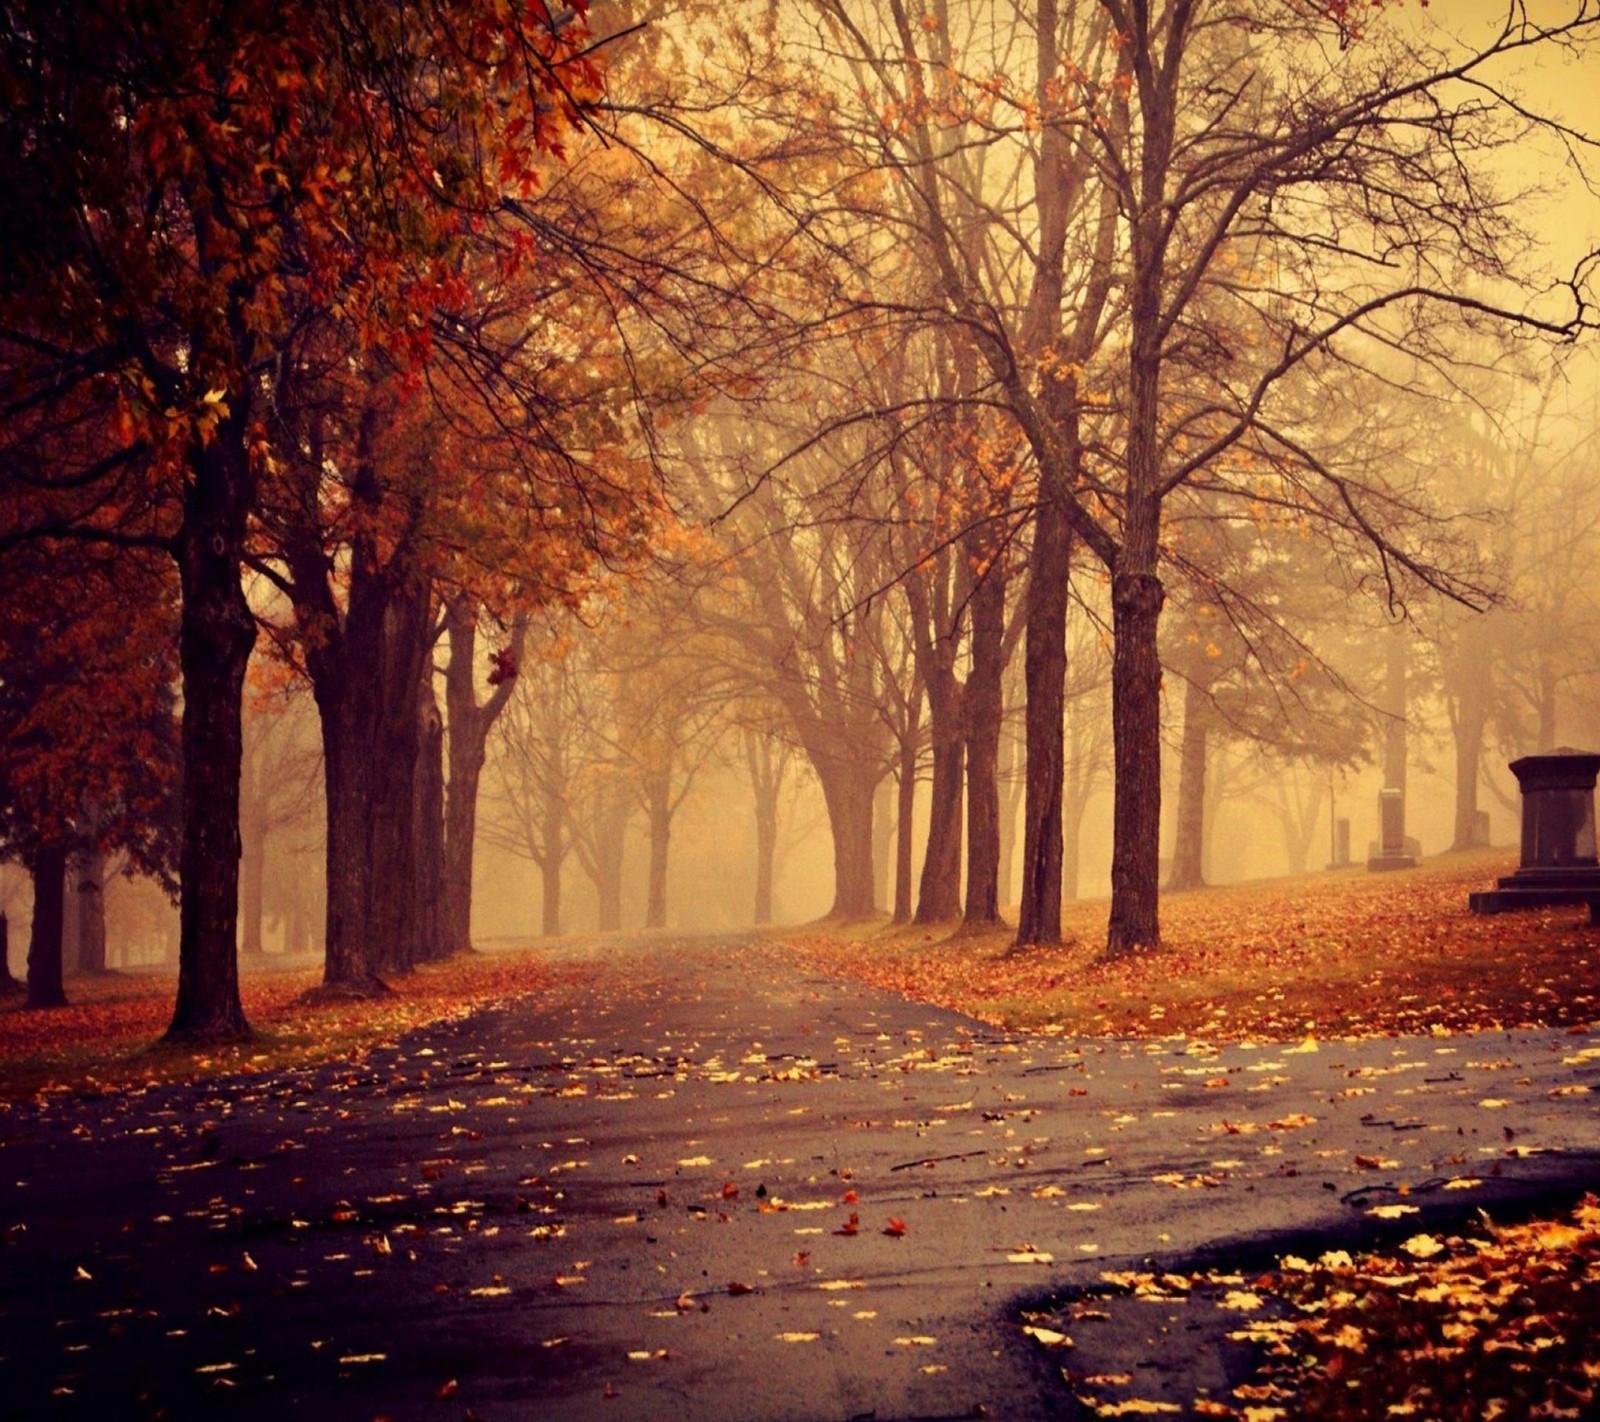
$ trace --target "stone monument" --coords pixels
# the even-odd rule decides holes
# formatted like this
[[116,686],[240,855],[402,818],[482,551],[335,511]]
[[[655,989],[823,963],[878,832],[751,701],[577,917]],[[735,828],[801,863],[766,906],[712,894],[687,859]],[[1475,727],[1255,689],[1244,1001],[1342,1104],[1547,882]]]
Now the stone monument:
[[1500,878],[1494,890],[1470,894],[1469,905],[1473,912],[1494,913],[1535,906],[1588,903],[1591,921],[1600,923],[1600,861],[1597,856],[1594,790],[1600,767],[1600,753],[1558,747],[1555,751],[1520,758],[1509,766],[1518,781],[1522,799],[1520,867],[1511,875]]

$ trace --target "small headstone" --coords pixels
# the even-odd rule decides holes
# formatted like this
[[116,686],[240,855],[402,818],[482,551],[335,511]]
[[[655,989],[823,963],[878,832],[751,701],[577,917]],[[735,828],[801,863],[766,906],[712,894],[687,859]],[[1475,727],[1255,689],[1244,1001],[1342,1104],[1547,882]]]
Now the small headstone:
[[1473,846],[1485,848],[1490,847],[1490,818],[1488,810],[1481,809],[1474,811],[1474,817],[1471,842]]
[[1335,823],[1334,867],[1347,867],[1351,861],[1351,825],[1348,817],[1339,817]]

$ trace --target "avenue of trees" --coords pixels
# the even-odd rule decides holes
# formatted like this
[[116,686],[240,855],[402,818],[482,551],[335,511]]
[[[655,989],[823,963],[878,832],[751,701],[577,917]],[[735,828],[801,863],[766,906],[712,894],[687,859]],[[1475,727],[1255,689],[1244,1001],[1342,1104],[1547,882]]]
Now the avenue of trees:
[[1546,270],[1515,155],[1539,150],[1577,189],[1593,179],[1593,138],[1543,107],[1530,78],[1543,58],[1596,57],[1600,11],[1584,0],[1474,22],[1374,0],[807,1],[791,6],[484,5],[473,0],[94,0],[83,7],[0,0],[0,850],[34,880],[28,1002],[60,1002],[66,887],[122,867],[168,884],[180,902],[175,1040],[244,1037],[238,956],[261,951],[263,846],[287,827],[320,854],[315,893],[274,901],[287,937],[321,942],[326,995],[382,994],[388,976],[470,946],[474,845],[494,842],[538,867],[546,932],[561,931],[564,870],[592,883],[601,928],[620,928],[625,837],[635,825],[649,846],[644,921],[666,924],[674,824],[697,784],[744,777],[757,864],[751,916],[770,919],[782,817],[802,774],[819,793],[832,843],[832,914],[998,925],[1015,883],[1018,944],[1058,942],[1086,804],[1111,790],[1109,954],[1158,944],[1164,744],[1176,752],[1170,887],[1199,887],[1224,773],[1273,784],[1286,839],[1304,864],[1330,777],[1389,750],[1403,775],[1407,705],[1441,706],[1456,757],[1456,844],[1472,844],[1484,765],[1501,751],[1550,747],[1596,665],[1594,421],[1574,417],[1559,356],[1595,328],[1594,255]]

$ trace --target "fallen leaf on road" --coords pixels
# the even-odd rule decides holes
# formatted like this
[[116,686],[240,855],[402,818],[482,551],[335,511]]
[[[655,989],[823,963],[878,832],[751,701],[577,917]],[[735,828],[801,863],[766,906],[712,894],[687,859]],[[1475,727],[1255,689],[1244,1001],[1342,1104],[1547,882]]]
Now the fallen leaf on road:
[[1070,1348],[1074,1344],[1069,1336],[1056,1330],[1037,1325],[1024,1325],[1022,1331],[1046,1347],[1057,1348]]
[[1370,1216],[1381,1219],[1398,1219],[1410,1214],[1415,1214],[1420,1212],[1417,1206],[1402,1204],[1387,1204],[1374,1207],[1365,1212]]

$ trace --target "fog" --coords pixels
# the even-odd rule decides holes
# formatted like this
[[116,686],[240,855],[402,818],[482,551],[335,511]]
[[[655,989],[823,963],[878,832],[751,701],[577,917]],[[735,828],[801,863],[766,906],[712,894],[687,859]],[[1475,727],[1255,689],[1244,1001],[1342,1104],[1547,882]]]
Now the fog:
[[[449,297],[403,357],[364,330],[331,358],[285,344],[275,376],[250,361],[196,395],[195,449],[206,451],[231,398],[260,395],[278,423],[249,435],[256,488],[230,558],[257,634],[243,677],[236,946],[246,969],[320,954],[354,985],[466,947],[593,931],[715,931],[880,916],[1015,927],[1023,943],[1052,941],[1062,899],[1110,899],[1110,951],[1158,942],[1157,896],[1380,859],[1380,791],[1399,792],[1409,847],[1425,857],[1513,844],[1520,810],[1507,762],[1529,752],[1600,744],[1600,371],[1594,353],[1600,79],[1587,11],[1469,6],[1288,8],[1282,33],[1230,14],[1184,38],[1183,66],[1148,72],[1102,10],[953,5],[902,35],[892,8],[818,4],[733,16],[725,33],[692,6],[637,29],[598,13],[609,92],[627,98],[464,228]],[[160,796],[112,777],[84,791],[69,832],[19,809],[0,888],[20,969],[40,844],[66,858],[65,962],[120,967],[177,966],[178,827],[204,818],[206,794],[178,801],[175,772]],[[36,497],[5,536],[49,555],[17,574],[17,599],[63,583],[61,529],[105,539],[96,511]],[[146,630],[172,648],[196,616],[166,570],[148,577]],[[114,547],[172,546],[170,488],[154,482],[147,525],[115,528]],[[18,429],[12,454],[75,469],[79,449],[47,427]],[[168,665],[150,695],[171,743],[177,706],[209,692]],[[53,639],[19,617],[6,645],[25,662]],[[90,714],[46,698],[12,729]],[[184,748],[188,783],[229,759]],[[186,379],[192,346],[174,336],[167,363]],[[187,861],[230,879],[232,852]],[[7,686],[54,686],[31,661]],[[51,753],[94,760],[62,729]]]

